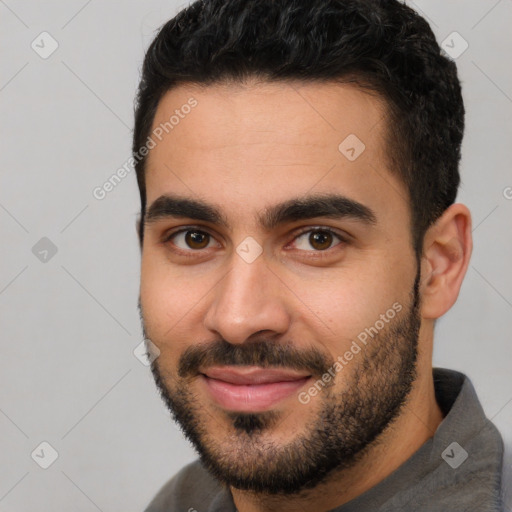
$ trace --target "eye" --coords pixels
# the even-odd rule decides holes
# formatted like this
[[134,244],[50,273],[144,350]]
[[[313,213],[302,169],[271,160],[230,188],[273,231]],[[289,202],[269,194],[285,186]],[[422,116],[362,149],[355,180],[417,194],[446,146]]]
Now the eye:
[[[185,255],[192,255],[191,253],[197,252],[214,247],[222,247],[212,235],[205,231],[192,227],[186,227],[166,235],[162,241],[166,244],[171,244],[175,252]],[[310,253],[318,253],[325,252],[334,247],[348,243],[346,238],[331,229],[322,227],[306,228],[294,238],[292,242],[296,249]]]
[[210,243],[214,241],[213,237],[207,232],[196,229],[188,228],[190,229],[185,229],[172,233],[166,237],[164,241],[165,243],[170,242],[182,251],[199,250],[209,248]]
[[[346,239],[336,233],[332,230],[327,228],[315,228],[304,231],[295,238],[294,241],[297,249],[308,251],[312,252],[311,248],[312,246],[314,252],[318,252],[325,251],[346,241]],[[333,242],[338,238],[339,243],[333,245]]]

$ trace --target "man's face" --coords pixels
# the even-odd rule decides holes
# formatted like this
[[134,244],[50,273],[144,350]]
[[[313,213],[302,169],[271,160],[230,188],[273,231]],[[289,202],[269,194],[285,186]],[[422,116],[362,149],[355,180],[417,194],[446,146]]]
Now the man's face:
[[[149,153],[146,172],[147,204],[143,244],[140,304],[145,335],[161,351],[151,368],[162,396],[214,475],[234,487],[272,493],[293,492],[318,484],[332,469],[349,467],[398,414],[415,378],[416,344],[420,327],[417,265],[410,238],[410,215],[405,187],[386,168],[384,138],[384,112],[378,100],[350,86],[322,84],[268,84],[200,88],[183,85],[167,93],[159,104],[152,129],[166,123],[177,109],[180,117]],[[183,108],[192,99],[197,102],[193,109]],[[206,209],[182,200],[201,203]]]

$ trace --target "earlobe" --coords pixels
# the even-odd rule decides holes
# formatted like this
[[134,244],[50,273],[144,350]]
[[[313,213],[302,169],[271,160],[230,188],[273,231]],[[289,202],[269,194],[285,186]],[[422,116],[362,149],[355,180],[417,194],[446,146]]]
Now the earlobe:
[[422,259],[422,314],[423,318],[436,319],[446,313],[453,305],[457,298],[468,267],[472,250],[471,215],[467,207],[458,203],[450,206],[427,232],[424,239],[424,247]]

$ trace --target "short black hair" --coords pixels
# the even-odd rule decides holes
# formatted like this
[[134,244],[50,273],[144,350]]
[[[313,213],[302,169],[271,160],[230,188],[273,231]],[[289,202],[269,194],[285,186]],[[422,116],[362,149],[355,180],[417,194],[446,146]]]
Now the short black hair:
[[[190,83],[204,85],[243,82],[251,78],[272,81],[330,82],[351,83],[383,100],[386,107],[386,150],[389,169],[404,183],[409,194],[413,245],[417,256],[422,252],[424,233],[455,200],[460,180],[459,172],[460,150],[464,129],[464,106],[455,63],[443,54],[428,23],[411,8],[396,0],[197,0],[181,11],[161,28],[146,52],[135,107],[135,121],[132,150],[135,155],[145,144],[150,133],[159,101],[166,92],[180,84]],[[141,200],[139,236],[142,245],[146,203],[145,174],[146,158],[138,157],[135,167]]]

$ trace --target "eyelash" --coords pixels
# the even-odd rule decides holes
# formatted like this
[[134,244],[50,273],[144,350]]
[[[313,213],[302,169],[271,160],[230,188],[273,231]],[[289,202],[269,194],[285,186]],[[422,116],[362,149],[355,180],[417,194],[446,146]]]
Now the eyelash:
[[[310,250],[308,251],[302,250],[302,252],[307,252],[312,253],[309,257],[316,258],[322,258],[330,255],[331,250],[340,245],[345,245],[349,243],[347,238],[336,231],[330,228],[322,226],[315,226],[301,229],[294,237],[293,240],[294,241],[306,233],[315,232],[327,233],[338,239],[340,242],[324,250]],[[215,238],[207,231],[195,226],[185,226],[185,227],[167,234],[163,238],[162,243],[166,244],[170,242],[173,238],[179,234],[189,232],[196,232],[204,234],[210,237]],[[173,243],[174,247],[173,251],[186,257],[197,257],[197,253],[200,253],[207,249],[192,249],[186,250],[176,247]]]

